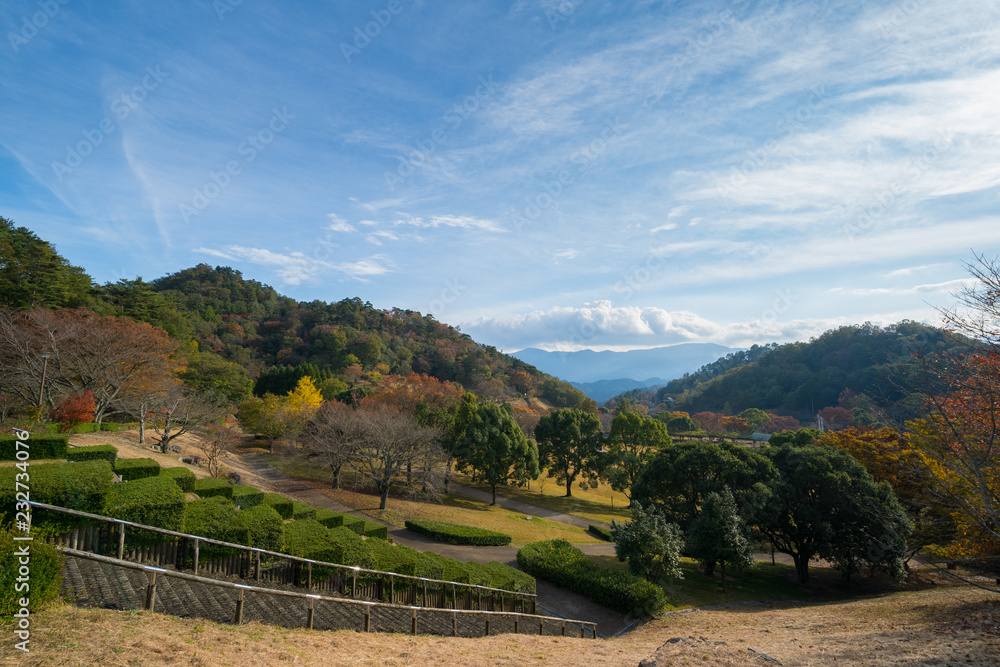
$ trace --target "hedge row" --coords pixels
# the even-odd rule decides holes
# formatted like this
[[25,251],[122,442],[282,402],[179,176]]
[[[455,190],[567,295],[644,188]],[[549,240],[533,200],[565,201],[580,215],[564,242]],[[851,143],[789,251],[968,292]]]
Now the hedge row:
[[317,511],[316,520],[326,527],[332,528],[344,525],[344,514],[325,508],[318,508]]
[[202,478],[196,480],[194,484],[194,492],[203,499],[211,497],[222,497],[228,499],[232,499],[234,491],[233,485],[227,480],[215,478]]
[[591,534],[601,539],[609,542],[613,541],[611,537],[610,530],[597,526],[593,525],[589,525],[588,530]]
[[282,519],[289,519],[293,518],[294,508],[293,501],[286,497],[275,493],[265,493],[263,499],[263,503],[272,507],[278,512]]
[[293,514],[292,518],[296,520],[311,519],[317,519],[317,510],[303,502],[296,500],[292,500],[293,508]]
[[193,472],[189,469],[183,466],[167,468],[161,468],[159,477],[172,479],[183,493],[192,493],[194,489],[196,478]]
[[[31,434],[27,440],[22,440],[15,435],[0,435],[0,459],[5,461],[18,460],[17,455],[18,450],[26,452],[28,457],[33,461],[47,459],[66,459],[68,444],[67,436],[37,435]],[[22,446],[18,449],[16,442],[26,443],[27,447]]]
[[241,485],[232,489],[232,500],[235,504],[244,509],[248,509],[262,505],[264,501],[264,493],[255,487]]
[[[183,492],[171,477],[149,477],[112,485],[106,496],[102,514],[135,523],[182,532],[186,529],[185,518],[187,509]],[[126,530],[126,549],[132,549],[146,547],[166,541],[163,535],[146,531]]]
[[71,462],[84,461],[102,459],[106,460],[114,466],[117,460],[118,449],[111,444],[104,445],[72,448],[67,451],[66,455],[66,459]]
[[[193,535],[243,545],[250,545],[250,532],[248,526],[241,518],[241,512],[229,499],[222,496],[214,496],[188,502],[184,520],[184,532]],[[200,547],[200,557],[205,560],[224,557],[236,553],[234,549],[205,544]]]
[[404,522],[406,528],[414,532],[431,537],[436,540],[453,544],[481,546],[505,546],[510,544],[512,539],[509,535],[483,529],[440,522],[420,520],[408,520]]
[[158,476],[160,472],[160,466],[158,462],[150,458],[136,458],[134,459],[121,459],[116,461],[115,466],[115,472],[120,475],[123,481],[130,481]]
[[581,594],[598,603],[622,613],[640,615],[655,615],[668,605],[663,589],[642,578],[627,572],[606,569],[594,564],[580,550],[563,540],[550,540],[527,545],[518,551],[518,563],[525,572]]
[[284,524],[283,520],[274,508],[266,505],[257,505],[240,511],[240,519],[247,527],[249,534],[249,546],[276,552],[281,552],[284,548]]
[[[295,521],[284,525],[285,552],[297,556],[325,562],[339,563],[343,561],[344,549],[333,537],[327,528],[315,520],[306,519],[301,521]],[[314,580],[317,576],[317,572],[313,571]]]
[[[30,477],[30,499],[39,502],[97,514],[101,514],[105,499],[114,479],[110,464],[105,460],[94,460],[77,463],[55,463],[32,465],[28,469]],[[22,473],[16,466],[0,467],[0,513],[12,510],[16,495],[15,475]],[[10,512],[6,520],[11,520],[14,514]]]
[[388,540],[388,527],[385,525],[375,521],[370,521],[366,520],[364,523],[364,534],[366,537],[373,538],[380,540]]

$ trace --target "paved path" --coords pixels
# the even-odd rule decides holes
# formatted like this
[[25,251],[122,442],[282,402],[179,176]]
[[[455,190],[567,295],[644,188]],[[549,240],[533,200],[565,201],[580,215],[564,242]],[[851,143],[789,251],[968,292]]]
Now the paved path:
[[[551,615],[597,623],[599,635],[611,636],[631,625],[636,619],[615,612],[580,595],[538,580],[536,584],[537,604]],[[258,455],[245,455],[242,460],[253,472],[273,485],[277,490],[314,507],[321,507],[375,521],[380,521],[360,511],[346,506],[330,496],[325,485],[290,478]],[[430,551],[462,561],[486,563],[496,561],[517,567],[517,547],[482,547],[445,544],[408,530],[389,525],[389,535],[394,542],[423,551]],[[544,519],[558,521],[585,528],[595,522],[581,518],[556,512],[518,501],[502,498],[498,494],[497,501],[500,506]],[[471,487],[451,483],[451,493],[463,495],[489,503],[492,499],[491,494]],[[576,545],[587,555],[614,555],[613,544],[602,542]]]

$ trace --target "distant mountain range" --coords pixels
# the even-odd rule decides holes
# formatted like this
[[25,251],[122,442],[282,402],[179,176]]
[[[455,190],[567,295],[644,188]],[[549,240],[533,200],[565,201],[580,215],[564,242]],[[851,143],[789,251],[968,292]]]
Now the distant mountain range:
[[621,352],[584,350],[573,352],[551,352],[535,348],[527,348],[510,355],[534,366],[539,370],[569,382],[599,403],[632,389],[666,385],[669,381],[695,371],[735,350],[718,344],[685,343],[671,346]]

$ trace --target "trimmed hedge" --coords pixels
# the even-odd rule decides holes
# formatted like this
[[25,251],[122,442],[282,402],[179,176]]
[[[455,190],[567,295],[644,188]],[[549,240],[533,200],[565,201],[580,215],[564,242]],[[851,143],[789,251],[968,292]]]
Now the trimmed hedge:
[[318,508],[317,511],[316,520],[328,528],[332,528],[344,525],[344,514],[325,508]]
[[385,525],[375,521],[370,521],[366,520],[364,523],[364,534],[366,537],[373,538],[380,540],[388,540],[388,527]]
[[285,545],[284,538],[284,524],[283,520],[274,508],[267,505],[256,505],[240,511],[240,518],[249,530],[250,546],[271,551],[279,552],[283,551]]
[[662,588],[642,578],[627,572],[606,569],[594,564],[580,550],[563,540],[550,540],[527,545],[518,551],[518,563],[525,572],[581,594],[598,603],[622,613],[640,615],[654,615],[667,607],[667,600]]
[[19,553],[27,542],[14,540],[15,533],[9,528],[0,528],[0,591],[4,592],[0,597],[0,619],[7,620],[20,611],[19,598],[29,598],[29,610],[31,614],[37,613],[50,601],[58,597],[61,589],[63,564],[64,558],[57,552],[56,547],[41,540],[35,540],[30,547],[30,591],[25,589],[18,595],[14,586],[20,584],[24,586],[24,578],[20,572]]
[[493,531],[471,527],[440,522],[420,520],[406,520],[405,527],[410,530],[436,540],[453,544],[480,546],[508,546],[512,540],[511,536]]
[[367,540],[365,544],[374,556],[375,565],[373,569],[400,574],[414,576],[416,572],[416,565],[417,559],[410,553],[382,540]]
[[27,440],[21,440],[15,435],[0,435],[0,460],[10,461],[17,460],[17,442],[23,442],[27,444],[27,448],[22,446],[19,450],[28,452],[32,461],[47,459],[66,459],[68,447],[68,436],[62,435],[39,435],[31,434]]
[[123,481],[131,481],[145,478],[158,476],[160,472],[160,464],[152,458],[138,458],[134,459],[120,459],[115,462],[115,472],[121,476]]
[[332,529],[328,529],[331,536],[343,549],[341,564],[369,569],[375,569],[376,561],[372,550],[360,535],[346,527],[338,527]]
[[293,501],[287,497],[274,493],[264,493],[263,503],[274,508],[283,519],[292,519],[294,511]]
[[293,514],[292,518],[296,520],[311,519],[317,519],[317,510],[303,502],[296,500],[292,500],[293,508]]
[[588,532],[597,537],[601,539],[609,542],[613,541],[609,530],[593,525],[589,525]]
[[446,580],[444,573],[444,557],[428,552],[421,552],[403,545],[396,545],[395,548],[414,559],[415,565],[415,576],[439,580]]
[[[114,478],[110,464],[104,460],[95,460],[76,463],[53,463],[38,465],[32,465],[28,468],[30,476],[30,500],[67,508],[98,514],[102,512],[105,497],[112,485]],[[0,513],[5,511],[15,503],[15,475],[22,473],[16,466],[0,467],[0,502],[4,503]],[[8,517],[8,521],[14,517],[12,510]]]
[[[150,477],[112,485],[106,496],[102,513],[108,516],[132,522],[182,532],[185,528],[185,518],[186,506],[184,494],[175,482],[169,477]],[[144,531],[126,529],[126,549],[133,549],[147,547],[173,539],[158,534]]]
[[114,466],[117,459],[118,449],[111,444],[104,445],[72,448],[67,451],[66,459],[72,462],[105,459]]
[[167,468],[161,468],[159,477],[170,478],[175,482],[182,492],[189,493],[194,491],[196,478],[193,472],[189,469],[183,466]]
[[365,529],[365,521],[361,519],[345,513],[344,518],[343,527],[346,528],[359,535],[364,535]]
[[536,583],[534,577],[508,565],[497,561],[492,561],[482,566],[494,573],[494,581],[497,582],[494,587],[521,593],[536,594]]
[[[241,519],[241,511],[228,499],[220,495],[188,502],[184,519],[184,532],[192,535],[249,546],[250,540],[250,532],[246,522]],[[200,557],[207,561],[237,553],[237,550],[203,543],[200,548]]]
[[[324,562],[342,563],[344,551],[342,546],[336,541],[327,528],[315,520],[307,519],[300,521],[294,521],[284,525],[285,553]],[[314,570],[314,581],[318,575]]]
[[241,485],[232,489],[232,501],[244,510],[262,505],[264,501],[264,493],[255,487]]
[[211,497],[222,497],[228,499],[233,499],[234,488],[232,484],[227,480],[215,478],[202,478],[196,480],[194,484],[194,491],[199,497],[203,499]]

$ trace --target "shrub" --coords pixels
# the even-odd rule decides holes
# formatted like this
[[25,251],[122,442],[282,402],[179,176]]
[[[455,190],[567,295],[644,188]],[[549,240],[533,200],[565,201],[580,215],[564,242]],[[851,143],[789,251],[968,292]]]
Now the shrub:
[[120,459],[115,462],[115,472],[121,476],[123,481],[131,481],[155,476],[159,475],[160,470],[160,466],[158,462],[150,458],[138,458],[134,459]]
[[182,492],[189,493],[194,491],[196,478],[193,472],[189,469],[183,466],[167,468],[161,469],[159,477],[170,478],[175,482]]
[[92,423],[87,423],[83,424],[79,424],[68,429],[66,432],[72,434],[79,434],[97,432],[101,430],[100,424]]
[[481,546],[505,546],[510,544],[512,538],[508,535],[483,529],[433,521],[413,520],[408,520],[404,522],[406,528],[414,532],[428,536],[436,540],[453,544]]
[[68,446],[67,435],[33,435],[26,440],[20,440],[16,435],[0,435],[0,459],[5,461],[18,460],[17,455],[19,449],[15,443],[20,442],[26,444],[20,447],[20,451],[28,452],[31,461],[36,461],[44,459],[66,459]]
[[332,537],[343,549],[341,564],[369,569],[375,569],[375,557],[371,549],[359,534],[345,526],[331,529],[327,529]]
[[212,497],[221,497],[232,500],[234,491],[233,485],[227,480],[215,478],[203,478],[195,480],[194,487],[194,493],[198,494],[202,499]]
[[359,535],[364,535],[365,521],[345,513],[343,522],[343,526]]
[[249,530],[250,546],[271,551],[280,552],[284,549],[284,521],[273,507],[266,505],[256,505],[240,511],[240,518]]
[[382,571],[414,576],[416,572],[416,558],[410,553],[382,540],[377,539],[364,542],[373,555],[375,564],[373,569]]
[[255,487],[249,486],[238,486],[232,489],[232,499],[235,504],[244,509],[260,506],[264,501],[264,493]]
[[622,613],[641,615],[655,615],[668,605],[662,588],[630,573],[606,569],[594,564],[580,551],[564,540],[550,540],[527,545],[518,551],[518,564],[526,573],[579,593],[598,603]]
[[38,540],[31,543],[30,552],[31,561],[30,590],[16,591],[15,586],[24,582],[18,582],[20,564],[16,554],[27,542],[13,540],[16,534],[9,528],[0,528],[0,591],[5,592],[0,597],[0,619],[7,620],[20,610],[19,599],[23,597],[29,598],[29,613],[37,613],[50,601],[58,596],[61,588],[63,559],[54,546]]
[[373,538],[380,540],[388,540],[388,528],[386,525],[373,521],[364,521],[364,534],[366,537]]
[[612,541],[610,530],[597,526],[593,525],[589,525],[588,530],[591,534],[603,540],[610,542]]
[[[114,479],[110,464],[103,459],[76,463],[54,463],[30,466],[30,498],[39,502],[96,514],[102,513],[106,496]],[[32,526],[49,532],[63,532],[85,524],[85,520],[58,513],[35,510]],[[0,512],[9,512],[4,521],[9,522],[14,519],[13,509],[16,501],[16,475],[21,473],[18,467],[0,467],[0,508]]]
[[94,395],[89,389],[81,394],[74,394],[66,396],[50,413],[52,420],[59,423],[61,430],[68,431],[79,425],[89,425],[93,422],[96,406]]
[[316,518],[320,523],[329,528],[341,526],[344,524],[344,514],[325,508],[318,508]]
[[534,577],[508,565],[497,561],[492,561],[484,565],[485,568],[495,573],[494,580],[497,584],[495,587],[516,592],[523,593],[535,594],[536,590],[536,583]]
[[292,500],[279,494],[273,493],[264,493],[263,503],[272,507],[276,510],[283,519],[293,519],[294,507]]
[[[136,523],[180,532],[185,529],[185,517],[186,505],[183,493],[176,483],[169,477],[150,477],[112,485],[106,496],[102,513],[111,517]],[[126,548],[131,549],[146,547],[173,539],[153,532],[126,529]]]
[[121,430],[125,430],[126,426],[122,424],[112,423],[102,423],[99,425],[101,431],[108,432],[117,432]]
[[67,450],[66,459],[71,462],[105,459],[114,466],[116,462],[118,450],[112,444],[104,445],[74,448]]
[[[183,532],[193,535],[248,546],[250,542],[250,533],[246,523],[241,518],[241,511],[228,499],[221,495],[188,502],[185,514]],[[200,557],[205,560],[224,557],[234,553],[238,550],[206,544],[200,546]]]
[[396,545],[395,548],[413,558],[415,565],[414,575],[420,577],[439,580],[449,580],[444,575],[444,557],[428,552],[421,552],[403,545]]
[[[314,560],[335,563],[342,563],[344,551],[342,546],[336,541],[327,528],[315,520],[308,519],[284,524],[285,553]],[[314,570],[314,579],[318,576]]]
[[296,520],[309,519],[317,519],[317,513],[316,509],[300,501],[294,500],[292,501],[293,507],[293,514],[292,518]]

